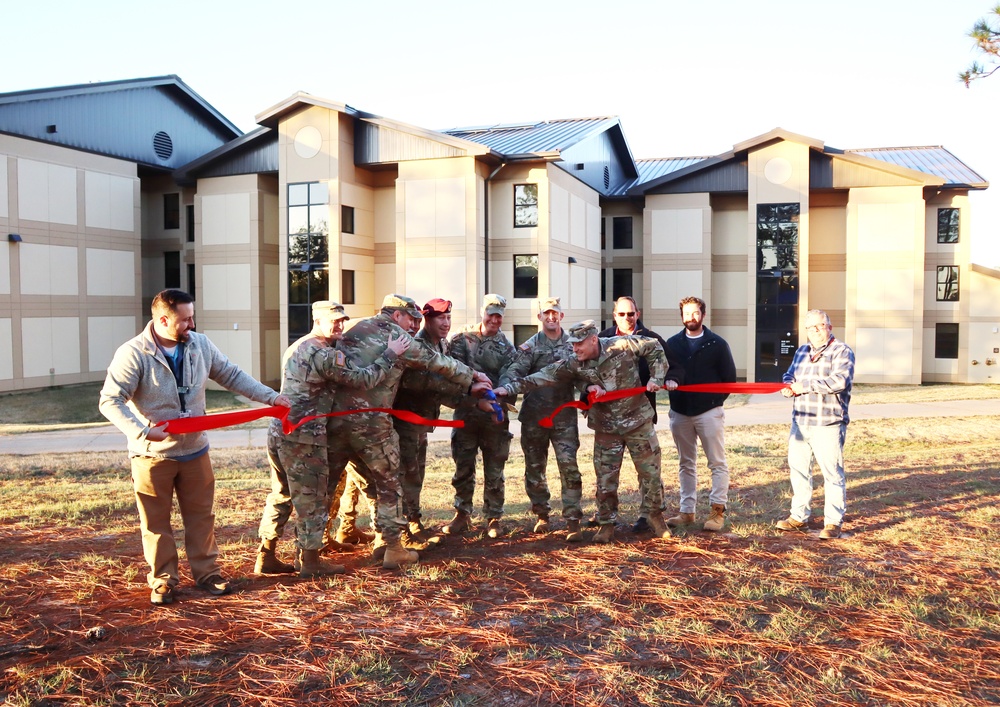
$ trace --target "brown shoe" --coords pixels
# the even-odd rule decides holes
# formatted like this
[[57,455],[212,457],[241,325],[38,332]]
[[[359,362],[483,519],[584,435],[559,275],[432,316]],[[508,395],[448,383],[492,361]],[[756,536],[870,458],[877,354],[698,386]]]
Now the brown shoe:
[[537,534],[545,534],[549,533],[551,529],[549,518],[546,514],[546,516],[538,516],[538,519],[533,528],[533,532]]
[[676,528],[682,526],[693,524],[695,521],[695,513],[689,513],[679,512],[678,514],[665,520],[667,526],[671,528]]
[[614,523],[608,523],[606,524],[602,524],[594,537],[594,542],[601,544],[610,544],[614,538]]
[[487,536],[491,539],[496,539],[502,534],[503,530],[499,518],[494,518],[489,520],[487,528]]
[[349,545],[367,544],[373,542],[375,536],[374,533],[369,533],[362,530],[357,527],[354,521],[344,521],[341,525],[336,534],[336,542],[344,545],[351,544]]
[[421,521],[418,519],[409,520],[407,527],[410,534],[414,537],[427,542],[432,542],[432,538],[437,538],[438,536],[435,530],[423,526]]
[[721,531],[725,523],[725,517],[726,507],[721,504],[712,504],[710,513],[708,518],[702,527],[706,531],[716,532]]
[[836,539],[841,537],[842,531],[841,526],[839,525],[830,524],[825,526],[823,530],[820,531],[819,536],[822,539]]
[[415,563],[419,561],[419,554],[415,551],[411,551],[404,548],[398,539],[386,545],[382,565],[384,569],[389,569],[393,570],[398,569],[402,566]]
[[161,606],[173,603],[174,599],[174,594],[173,589],[169,584],[161,583],[152,588],[150,598],[151,604],[155,606]]
[[665,523],[661,512],[657,512],[650,514],[647,520],[654,537],[661,538],[671,538],[672,536],[670,530]]
[[442,528],[442,532],[449,535],[458,535],[468,531],[471,527],[470,518],[470,514],[460,510],[456,510],[454,518],[446,525]]
[[581,530],[581,519],[571,519],[567,521],[567,534],[566,538],[567,542],[573,543],[580,542],[583,538]]
[[373,560],[380,562],[383,560],[387,545],[381,533],[376,533],[371,552],[371,556]]
[[219,575],[213,575],[197,583],[197,586],[212,595],[217,596],[227,595],[231,593],[231,587],[229,582]]
[[261,575],[291,574],[296,571],[295,567],[291,564],[280,561],[276,556],[276,552],[277,538],[270,538],[272,539],[262,540],[258,552],[254,569],[254,574]]
[[320,549],[302,549],[301,556],[299,574],[299,578],[312,578],[340,574],[345,573],[345,567],[342,565],[328,563],[320,559]]
[[775,526],[778,530],[785,531],[805,531],[808,526],[808,520],[804,521],[800,521],[790,516],[786,519],[777,521]]
[[409,528],[404,528],[400,534],[400,542],[404,549],[421,552],[428,550],[431,546],[430,542],[422,539],[418,536],[411,533]]

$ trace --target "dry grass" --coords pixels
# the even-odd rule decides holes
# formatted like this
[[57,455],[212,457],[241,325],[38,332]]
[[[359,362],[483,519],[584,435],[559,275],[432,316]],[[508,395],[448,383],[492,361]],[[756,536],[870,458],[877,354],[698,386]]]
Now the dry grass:
[[[361,552],[342,556],[349,574],[331,580],[243,579],[232,596],[213,599],[196,591],[184,574],[177,604],[151,610],[125,459],[120,453],[0,458],[0,696],[12,704],[116,704],[293,705],[312,702],[343,705],[764,705],[985,705],[1000,702],[1000,473],[1000,417],[965,419],[855,422],[849,433],[849,537],[823,544],[812,534],[778,535],[770,525],[787,513],[784,425],[727,430],[733,485],[727,531],[716,536],[691,529],[669,542],[634,536],[621,527],[616,545],[570,547],[558,536],[530,535],[518,453],[508,464],[508,531],[496,542],[475,534],[452,540],[411,569],[390,573],[373,566]],[[267,482],[262,450],[214,451],[218,480],[217,522],[224,566],[233,577],[250,576],[255,530]],[[448,446],[433,444],[424,509],[438,523],[450,516]],[[632,521],[636,505],[634,470],[623,470],[623,521]],[[675,457],[667,453],[664,465],[669,502],[676,500]],[[589,448],[579,455],[593,499]]]

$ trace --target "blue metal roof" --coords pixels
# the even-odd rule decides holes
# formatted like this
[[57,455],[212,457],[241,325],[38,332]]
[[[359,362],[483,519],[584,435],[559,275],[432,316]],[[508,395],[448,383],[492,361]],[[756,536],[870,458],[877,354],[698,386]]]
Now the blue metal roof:
[[709,157],[680,157],[678,158],[661,158],[639,159],[634,162],[638,171],[638,177],[621,185],[612,191],[608,196],[625,196],[628,190],[636,185],[645,183],[674,172],[684,169],[707,159]]
[[940,177],[946,180],[946,185],[957,186],[986,187],[988,183],[985,179],[966,165],[946,149],[940,146],[921,147],[877,148],[844,150],[844,153],[858,155],[882,161],[887,163]]
[[548,153],[557,153],[575,145],[585,139],[619,125],[619,120],[615,117],[598,117],[594,118],[555,120],[524,124],[500,124],[478,127],[455,128],[438,131],[443,133],[485,145],[494,151],[506,156],[515,156]]
[[0,131],[27,138],[124,159],[164,170],[173,169],[193,160],[241,135],[241,131],[175,75],[151,78],[57,87],[0,94]]

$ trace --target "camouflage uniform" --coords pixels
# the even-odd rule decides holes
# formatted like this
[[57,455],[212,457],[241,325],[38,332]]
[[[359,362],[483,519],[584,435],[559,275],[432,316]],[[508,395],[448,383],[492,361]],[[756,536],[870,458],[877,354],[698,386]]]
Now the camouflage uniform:
[[[652,421],[653,411],[642,394],[606,403],[599,402],[589,411],[588,426],[595,431],[594,464],[597,477],[598,520],[601,525],[614,523],[617,517],[619,476],[625,448],[628,449],[640,479],[640,487],[648,507],[663,511],[662,483],[660,474],[661,452]],[[574,357],[548,366],[540,371],[505,386],[511,393],[528,392],[540,387],[573,382],[582,390],[592,385],[598,385],[608,392],[640,386],[637,359],[642,356],[649,363],[652,381],[663,381],[668,366],[662,346],[655,340],[642,337],[625,336],[599,339],[599,353],[596,359],[583,362]]]
[[[464,421],[464,427],[452,430],[451,447],[456,469],[452,482],[455,492],[454,506],[457,510],[472,515],[476,462],[479,449],[483,451],[484,482],[483,503],[484,516],[489,520],[502,518],[505,499],[504,465],[509,455],[510,441],[509,420],[505,414],[503,423],[497,424],[492,413],[481,411],[473,401],[465,401],[456,409],[455,419]],[[482,336],[479,323],[452,337],[450,344],[451,356],[476,370],[488,375],[493,386],[498,386],[504,369],[513,361],[515,349],[501,330],[491,337]]]
[[[336,444],[331,444],[331,465],[334,470],[343,469],[354,454],[359,458],[358,473],[370,483],[374,483],[377,496],[376,528],[388,543],[398,539],[402,526],[398,509],[400,491],[399,476],[400,462],[399,439],[388,414],[374,412],[345,416]],[[465,390],[472,385],[473,371],[458,362],[420,346],[413,346],[398,359],[398,363],[387,375],[381,386],[368,391],[342,390],[333,407],[338,411],[366,408],[391,408],[405,368],[413,367],[433,371]],[[361,320],[345,333],[337,347],[359,363],[368,363],[384,348],[388,339],[405,333],[384,309],[380,314]]]
[[[420,498],[425,475],[429,427],[410,423],[393,417],[393,423],[399,438],[401,466],[402,514],[407,521],[416,521],[421,517]],[[407,410],[427,419],[439,418],[443,398],[452,398],[464,392],[460,386],[450,383],[441,377],[428,371],[412,369],[404,373],[394,405],[396,409]],[[448,343],[442,340],[435,346],[430,343],[425,330],[421,329],[414,337],[415,343],[437,354],[448,355],[449,351]]]
[[[551,509],[546,474],[549,443],[553,446],[560,475],[562,494],[562,516],[567,519],[581,519],[582,482],[577,460],[579,441],[576,409],[562,410],[554,419],[552,428],[540,427],[538,421],[552,414],[556,407],[575,399],[575,391],[572,381],[567,380],[551,387],[538,388],[527,394],[520,406],[518,416],[521,426],[521,447],[525,457],[525,490],[532,504],[531,511],[540,517],[547,516]],[[540,331],[519,347],[514,361],[507,370],[504,381],[521,379],[554,363],[574,358],[573,349],[564,330],[557,341],[550,339],[544,331]]]
[[[271,469],[271,492],[268,496],[259,529],[259,536],[263,541],[280,537],[293,507],[297,515],[296,534],[299,547],[305,550],[320,549],[328,518],[329,498],[339,482],[339,475],[331,478],[328,460],[328,419],[321,418],[306,423],[288,435],[283,434],[280,420],[272,420],[268,435],[268,457]],[[345,354],[330,347],[328,340],[312,333],[299,339],[284,354],[281,393],[289,397],[292,403],[288,419],[294,423],[308,416],[331,412],[337,385],[371,388],[380,384],[394,368],[396,355],[383,347],[366,368],[358,370],[348,360]]]

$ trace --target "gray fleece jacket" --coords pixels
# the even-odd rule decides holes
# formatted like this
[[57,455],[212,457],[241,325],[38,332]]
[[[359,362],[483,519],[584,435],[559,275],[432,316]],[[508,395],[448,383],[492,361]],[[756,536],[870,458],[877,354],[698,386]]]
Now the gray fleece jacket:
[[[169,365],[152,334],[152,322],[149,322],[142,333],[119,347],[108,370],[99,405],[101,413],[127,436],[130,456],[173,458],[193,454],[208,447],[208,438],[205,432],[169,436],[166,440],[158,442],[146,440],[151,424],[181,417],[181,403],[177,382]],[[185,396],[185,406],[192,416],[204,415],[206,383],[210,379],[227,389],[257,402],[272,404],[279,394],[256,380],[233,363],[205,336],[191,331],[184,353],[182,385],[190,388]]]

